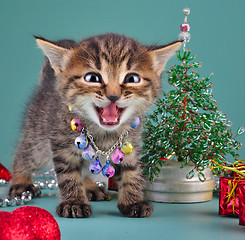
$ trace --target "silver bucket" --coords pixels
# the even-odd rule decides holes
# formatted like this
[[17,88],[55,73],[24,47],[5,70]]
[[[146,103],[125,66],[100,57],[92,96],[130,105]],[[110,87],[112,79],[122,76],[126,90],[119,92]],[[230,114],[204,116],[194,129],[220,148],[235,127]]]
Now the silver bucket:
[[188,165],[181,169],[181,163],[176,160],[171,160],[167,161],[161,169],[159,176],[152,182],[147,181],[145,184],[145,198],[149,200],[158,202],[181,203],[189,203],[209,201],[213,198],[213,191],[215,186],[215,182],[212,173],[209,168],[206,169],[202,172],[206,175],[206,179],[203,183],[198,179],[197,172],[192,179],[187,179],[186,176],[193,168],[194,165]]

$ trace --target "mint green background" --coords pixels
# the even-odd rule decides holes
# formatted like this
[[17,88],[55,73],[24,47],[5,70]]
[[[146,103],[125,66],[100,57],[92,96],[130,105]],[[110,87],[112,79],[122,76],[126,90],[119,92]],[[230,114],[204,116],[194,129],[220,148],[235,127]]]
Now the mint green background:
[[[149,1],[129,0],[118,1],[114,0],[12,0],[0,0],[0,102],[1,106],[0,127],[0,162],[10,168],[12,156],[19,134],[25,105],[38,81],[39,74],[43,59],[41,51],[37,48],[32,34],[42,36],[52,40],[67,38],[79,39],[91,35],[108,32],[114,32],[123,34],[133,37],[146,44],[158,43],[163,44],[176,40],[180,31],[179,26],[183,21],[182,9],[187,6],[192,10],[188,20],[191,25],[191,41],[188,45],[197,56],[197,61],[203,62],[203,66],[199,71],[204,78],[212,72],[216,73],[213,78],[214,98],[219,102],[219,109],[223,111],[233,123],[232,128],[235,132],[239,126],[245,126],[244,96],[245,84],[244,70],[245,42],[245,1],[241,0],[207,0],[203,1],[195,0],[153,0]],[[63,239],[171,239],[244,239],[244,228],[238,226],[238,219],[225,218],[217,216],[218,203],[216,199],[208,203],[189,205],[161,204],[154,204],[155,208],[154,214],[151,218],[138,220],[123,218],[118,214],[115,201],[102,203],[93,203],[94,213],[92,219],[82,219],[78,220],[57,218],[61,229]],[[59,198],[46,195],[42,198],[33,200],[32,204],[45,208],[55,216],[55,208]],[[169,90],[165,76],[163,80],[163,89]],[[177,62],[175,57],[168,63],[167,68]],[[245,158],[244,146],[240,152],[241,158]],[[241,136],[238,141],[245,143],[245,136]],[[13,207],[7,210],[12,211]]]
[[[0,99],[1,107],[0,130],[0,159],[6,166],[10,167],[12,154],[16,145],[16,140],[19,135],[22,118],[26,103],[34,87],[37,83],[43,58],[41,51],[37,48],[32,34],[40,35],[52,40],[64,38],[72,38],[77,40],[91,35],[108,32],[116,32],[133,37],[146,44],[159,43],[164,44],[177,39],[179,31],[179,26],[183,21],[182,9],[187,6],[192,10],[188,20],[191,25],[191,41],[188,45],[197,56],[197,60],[203,62],[203,67],[199,70],[203,77],[215,72],[213,80],[214,98],[219,102],[219,109],[223,111],[233,123],[234,132],[240,126],[245,124],[244,98],[245,82],[244,72],[245,38],[245,24],[244,15],[245,5],[244,1],[185,1],[181,0],[175,1],[140,1],[136,0],[114,1],[110,0],[98,1],[94,0],[88,1],[79,1],[45,0],[39,1],[29,0],[15,1],[11,0],[5,1],[1,0],[0,13],[0,31],[1,35],[0,42]],[[163,88],[167,91],[168,85],[165,77],[163,81]],[[175,56],[169,63],[167,67],[177,62]],[[244,148],[240,152],[241,158],[245,158]],[[245,135],[238,139],[244,143]]]
[[[37,49],[35,41],[32,35],[40,35],[51,40],[56,40],[64,38],[72,38],[76,40],[93,35],[108,32],[114,32],[123,34],[133,37],[146,44],[158,43],[163,44],[176,40],[180,31],[179,26],[183,21],[182,9],[187,6],[192,10],[188,20],[191,25],[191,42],[187,45],[197,56],[197,61],[203,62],[203,66],[199,71],[204,78],[212,72],[216,73],[213,78],[214,99],[219,102],[219,109],[223,111],[233,123],[232,130],[236,131],[238,127],[245,125],[245,113],[244,108],[245,98],[244,93],[245,87],[244,66],[245,46],[245,22],[244,17],[245,1],[241,0],[227,1],[229,0],[203,1],[193,0],[189,1],[177,0],[154,0],[150,1],[128,0],[121,1],[111,0],[70,0],[20,0],[1,0],[0,9],[0,95],[1,112],[0,123],[0,161],[8,167],[11,167],[12,155],[19,135],[25,105],[38,81],[40,69],[42,65],[43,57],[41,50]],[[163,79],[163,89],[169,90],[166,75]],[[174,56],[166,68],[178,62]],[[240,152],[241,158],[245,158],[245,146]],[[245,134],[237,140],[243,143],[245,142]]]

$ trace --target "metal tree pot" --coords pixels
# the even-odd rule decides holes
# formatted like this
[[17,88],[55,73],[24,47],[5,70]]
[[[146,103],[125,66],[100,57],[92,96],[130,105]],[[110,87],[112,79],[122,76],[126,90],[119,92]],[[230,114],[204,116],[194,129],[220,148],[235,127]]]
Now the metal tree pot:
[[147,181],[145,185],[145,198],[149,200],[159,202],[182,203],[187,203],[202,202],[207,201],[212,199],[213,195],[213,191],[215,186],[215,182],[212,173],[209,168],[206,169],[202,172],[206,175],[206,179],[203,183],[199,180],[197,174],[191,179],[186,179],[186,174],[192,170],[194,165],[190,165],[180,168],[182,163],[171,159],[164,164],[158,177],[152,182]]

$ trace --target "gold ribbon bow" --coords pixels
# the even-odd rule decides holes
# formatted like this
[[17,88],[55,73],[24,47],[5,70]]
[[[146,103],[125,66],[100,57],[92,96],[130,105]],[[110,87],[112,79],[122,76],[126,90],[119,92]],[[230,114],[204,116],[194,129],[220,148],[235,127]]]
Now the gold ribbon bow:
[[217,166],[210,166],[211,171],[212,170],[221,169],[224,171],[229,171],[229,170],[237,173],[240,179],[241,178],[245,178],[245,159],[239,160],[238,160],[234,162],[232,167],[229,167],[221,164],[215,159],[211,159],[211,162]]
[[[236,198],[238,195],[235,191],[237,186],[240,181],[240,179],[236,178],[232,179],[234,180],[228,180],[228,184],[229,190],[231,192],[226,192],[226,194],[227,194],[225,198],[227,198],[227,200],[225,204],[228,204],[232,198],[232,208],[234,216],[235,214],[235,210]],[[235,180],[239,179],[238,180],[238,181]]]

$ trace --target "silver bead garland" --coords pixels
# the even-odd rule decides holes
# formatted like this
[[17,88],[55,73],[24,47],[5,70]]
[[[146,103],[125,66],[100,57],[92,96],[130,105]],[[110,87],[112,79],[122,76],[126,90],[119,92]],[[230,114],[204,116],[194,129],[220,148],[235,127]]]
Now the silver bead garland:
[[33,178],[35,178],[34,185],[34,186],[39,188],[42,189],[47,189],[52,190],[58,186],[55,170],[56,169],[52,168],[50,170],[43,172],[37,173],[33,173]]
[[31,201],[32,199],[32,195],[28,190],[27,192],[23,192],[21,196],[17,196],[13,198],[3,198],[5,199],[0,198],[0,207],[4,207],[6,206],[8,207],[14,205],[22,205],[27,203]]
[[[52,168],[49,170],[44,172],[34,173],[33,174],[33,178],[35,179],[33,185],[38,188],[40,189],[40,196],[41,192],[41,189],[53,190],[57,188],[58,186],[55,170],[56,169]],[[0,198],[0,208],[3,207],[7,207],[16,205],[17,206],[22,205],[28,203],[32,200],[32,196],[33,197],[31,192],[27,191],[28,192],[23,192],[21,196],[17,196],[13,198],[5,197],[7,198]],[[0,179],[0,186],[3,186],[8,184],[9,182],[3,179]],[[100,187],[105,188],[105,183],[101,182],[96,182],[99,188]]]
[[[54,168],[51,168],[51,169],[45,172],[37,173],[33,173],[33,178],[35,178],[34,185],[36,187],[42,189],[47,189],[51,190],[57,187],[58,183],[57,184],[56,176]],[[17,206],[25,204],[31,201],[33,196],[31,192],[27,191],[28,192],[23,192],[21,196],[16,196],[13,198],[5,197],[7,198],[0,198],[0,207],[7,207],[15,205]],[[9,182],[4,179],[0,179],[0,186],[3,186],[8,184]],[[41,195],[41,191],[40,189],[40,193]]]
[[4,185],[9,183],[4,179],[0,179],[0,185]]

